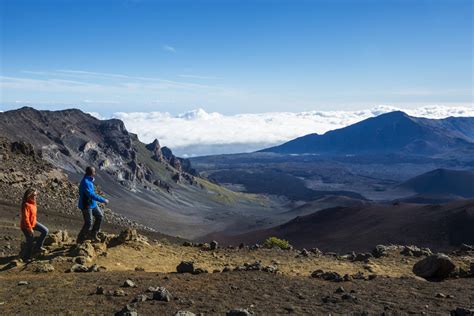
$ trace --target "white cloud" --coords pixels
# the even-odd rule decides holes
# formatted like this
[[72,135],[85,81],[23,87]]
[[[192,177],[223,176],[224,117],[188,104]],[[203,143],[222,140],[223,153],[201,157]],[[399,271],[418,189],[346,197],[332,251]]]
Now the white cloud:
[[[343,127],[374,116],[401,109],[389,106],[378,106],[372,109],[355,111],[313,111],[296,113],[288,112],[279,112],[255,114],[224,115],[217,113],[208,113],[202,109],[191,111],[175,116],[165,112],[150,112],[114,113],[114,117],[123,120],[128,130],[138,134],[141,140],[145,142],[150,142],[157,138],[161,144],[172,148],[177,154],[185,156],[253,151],[290,140],[294,138],[312,133],[322,134],[327,131]],[[431,118],[444,118],[450,116],[474,116],[474,107],[426,106],[421,108],[401,110],[412,116]]]
[[162,46],[163,50],[174,53],[175,51],[176,53],[176,49],[173,47],[169,45],[164,45]]

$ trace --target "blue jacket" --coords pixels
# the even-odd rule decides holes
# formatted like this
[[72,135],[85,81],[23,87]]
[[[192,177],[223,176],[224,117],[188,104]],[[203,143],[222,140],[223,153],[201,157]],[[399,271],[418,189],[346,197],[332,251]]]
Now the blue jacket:
[[86,175],[82,180],[79,187],[79,201],[78,206],[81,210],[87,207],[91,209],[95,208],[97,206],[97,202],[105,203],[106,199],[96,194],[94,188],[94,178]]

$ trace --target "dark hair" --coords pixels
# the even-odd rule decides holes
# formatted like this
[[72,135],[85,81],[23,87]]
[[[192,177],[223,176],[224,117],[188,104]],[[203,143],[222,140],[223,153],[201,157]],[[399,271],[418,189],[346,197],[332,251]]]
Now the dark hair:
[[91,166],[87,166],[89,167],[86,167],[85,172],[86,175],[91,176],[92,176],[93,172],[94,172],[95,168]]
[[34,188],[28,188],[25,192],[23,196],[21,207],[23,208],[25,204],[28,200],[37,190]]

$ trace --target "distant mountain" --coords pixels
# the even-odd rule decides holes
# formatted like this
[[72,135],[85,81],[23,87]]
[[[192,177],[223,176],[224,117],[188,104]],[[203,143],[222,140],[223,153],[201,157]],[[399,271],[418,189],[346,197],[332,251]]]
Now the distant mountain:
[[453,117],[437,120],[411,117],[401,111],[395,111],[362,121],[344,128],[330,131],[322,135],[314,134],[303,136],[278,146],[262,150],[264,152],[270,152],[290,154],[304,154],[308,153],[319,154],[341,154],[345,155],[356,154],[389,153],[423,154],[427,155],[443,153],[460,148],[474,148],[474,117]]
[[474,198],[474,172],[465,170],[436,169],[413,178],[398,186],[402,188],[412,190],[419,194],[435,196],[456,196],[466,198]]
[[120,119],[100,120],[77,109],[57,111],[41,111],[28,107],[0,113],[0,135],[12,141],[21,141],[32,144],[42,159],[67,172],[71,181],[79,181],[86,166],[93,165],[98,169],[97,184],[111,199],[111,209],[133,220],[169,234],[192,238],[214,230],[224,228],[236,221],[248,221],[255,222],[262,210],[268,211],[269,208],[278,212],[281,205],[267,197],[234,192],[226,189],[197,175],[191,166],[189,160],[176,157],[168,147],[161,147],[158,140],[148,144],[142,143],[135,134],[129,133]]
[[376,244],[412,244],[429,247],[440,250],[449,249],[462,243],[474,244],[474,200],[462,200],[443,205],[397,204],[370,204],[366,203],[348,207],[336,207],[314,212],[313,214],[298,217],[282,225],[267,229],[255,231],[235,236],[215,234],[211,237],[226,243],[260,243],[270,236],[274,236],[285,239],[295,246],[308,248],[315,247],[328,251],[348,252],[353,250],[358,251],[370,251]]

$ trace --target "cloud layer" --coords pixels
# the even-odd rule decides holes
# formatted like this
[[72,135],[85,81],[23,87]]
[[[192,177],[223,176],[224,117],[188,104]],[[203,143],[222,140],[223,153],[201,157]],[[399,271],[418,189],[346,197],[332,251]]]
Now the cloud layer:
[[411,116],[431,118],[444,118],[450,116],[474,116],[474,107],[427,106],[415,109],[401,109],[389,106],[378,106],[372,109],[355,111],[313,111],[296,113],[288,112],[279,112],[255,114],[242,114],[229,116],[218,113],[208,113],[202,109],[194,110],[175,116],[162,112],[134,112],[130,113],[120,112],[116,113],[112,116],[123,120],[128,130],[137,134],[143,142],[152,142],[156,137],[162,145],[171,147],[178,155],[185,156],[207,155],[225,153],[249,152],[285,142],[294,138],[312,133],[322,134],[327,131],[347,126],[362,120],[395,110],[402,110]]

